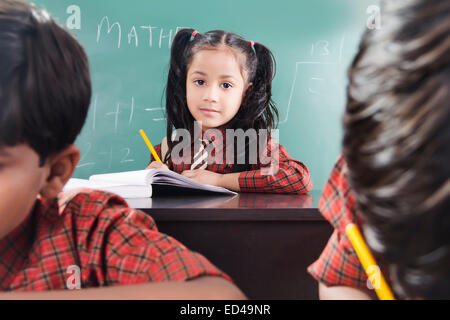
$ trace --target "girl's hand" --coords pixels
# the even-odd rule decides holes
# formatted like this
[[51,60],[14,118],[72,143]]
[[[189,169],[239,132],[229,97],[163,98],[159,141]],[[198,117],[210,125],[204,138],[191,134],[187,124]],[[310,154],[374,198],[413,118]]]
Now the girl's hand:
[[147,169],[158,169],[160,168],[169,170],[170,169],[166,165],[161,162],[157,161],[154,161],[150,163],[146,168]]
[[184,176],[192,179],[196,181],[201,183],[206,184],[217,186],[222,186],[221,184],[223,175],[210,171],[202,169],[198,169],[194,170],[186,170],[181,173]]

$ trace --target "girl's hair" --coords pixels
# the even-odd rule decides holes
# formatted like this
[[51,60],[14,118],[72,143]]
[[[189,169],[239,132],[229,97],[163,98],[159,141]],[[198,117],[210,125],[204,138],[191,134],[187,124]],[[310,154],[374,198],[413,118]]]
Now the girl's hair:
[[244,64],[241,66],[246,77],[247,83],[253,83],[246,91],[239,110],[235,117],[226,124],[226,128],[240,128],[244,130],[252,128],[256,130],[261,129],[266,129],[270,130],[278,126],[278,112],[271,98],[272,81],[275,73],[275,60],[270,50],[262,44],[255,42],[253,51],[250,41],[244,39],[238,35],[220,30],[216,30],[203,33],[198,33],[192,38],[193,29],[182,29],[176,35],[172,43],[170,65],[166,90],[166,105],[168,150],[165,160],[169,159],[174,143],[172,139],[172,130],[177,129],[188,129],[192,134],[195,119],[191,115],[186,102],[186,84],[187,70],[195,54],[203,49],[209,49],[227,46],[245,57]]
[[399,1],[383,2],[381,30],[366,31],[349,73],[348,99],[344,122],[344,155],[348,163],[350,182],[355,192],[359,208],[365,221],[364,228],[369,245],[390,268],[396,293],[403,297],[433,299],[450,298],[450,37],[450,0],[405,0]]

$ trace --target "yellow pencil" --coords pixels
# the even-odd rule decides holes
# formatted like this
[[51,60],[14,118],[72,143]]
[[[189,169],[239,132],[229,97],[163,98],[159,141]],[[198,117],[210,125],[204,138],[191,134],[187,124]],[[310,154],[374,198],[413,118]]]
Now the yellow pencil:
[[362,264],[367,275],[372,283],[377,295],[380,300],[395,300],[395,299],[390,289],[374,259],[361,234],[358,228],[355,224],[351,223],[346,227],[346,232],[356,252],[358,257]]
[[148,138],[143,130],[142,129],[139,131],[142,137],[146,143],[152,154],[156,161],[162,162],[159,157],[157,153],[154,149]]

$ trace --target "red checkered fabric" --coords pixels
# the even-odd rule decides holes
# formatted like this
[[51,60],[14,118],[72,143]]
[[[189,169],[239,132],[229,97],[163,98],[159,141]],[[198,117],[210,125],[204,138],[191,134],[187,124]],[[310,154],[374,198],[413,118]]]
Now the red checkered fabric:
[[141,211],[129,208],[123,198],[104,192],[84,189],[70,194],[61,193],[59,199],[50,200],[38,199],[33,210],[21,224],[0,241],[0,290],[35,291],[65,289],[68,280],[74,273],[69,271],[75,266],[79,268],[82,288],[172,280],[179,281],[188,280],[207,275],[223,277],[230,280],[228,276],[219,270],[200,254],[190,251],[178,241],[158,231],[154,221],[150,216]]
[[[307,167],[301,162],[292,158],[283,146],[279,144],[272,138],[264,151],[264,165],[259,158],[257,164],[251,164],[250,171],[242,171],[239,177],[240,192],[246,192],[281,193],[304,194],[310,191],[312,187],[311,179]],[[217,173],[224,174],[236,172],[236,164],[230,164],[226,163],[226,136],[222,129],[223,139],[215,139],[211,142],[209,147],[211,151],[206,170],[212,171]],[[191,146],[190,156],[180,153],[180,163],[174,163],[171,158],[166,165],[174,172],[181,173],[185,170],[189,170],[193,155],[196,153],[194,149],[194,141]],[[277,153],[279,154],[278,171],[271,174],[265,174],[265,172],[271,165],[268,159]],[[154,149],[163,162],[165,160],[161,158],[161,144],[157,144]],[[155,159],[151,156],[150,162]],[[222,163],[216,160],[220,159]]]
[[367,289],[366,283],[367,277],[352,245],[345,232],[345,228],[350,222],[355,223],[361,227],[362,220],[361,215],[357,212],[355,196],[348,183],[347,176],[347,165],[342,155],[338,159],[332,171],[329,179],[323,190],[322,196],[319,202],[319,209],[321,213],[331,224],[335,229],[327,244],[317,261],[308,267],[308,272],[317,280],[329,286],[343,285],[346,286],[363,288]]

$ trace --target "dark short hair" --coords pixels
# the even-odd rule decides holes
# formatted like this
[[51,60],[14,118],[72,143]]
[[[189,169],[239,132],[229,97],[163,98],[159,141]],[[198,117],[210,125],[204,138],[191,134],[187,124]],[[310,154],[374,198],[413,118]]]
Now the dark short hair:
[[46,157],[63,149],[74,142],[85,121],[91,96],[91,85],[88,66],[88,60],[84,50],[74,37],[54,22],[46,11],[38,9],[31,5],[19,0],[0,0],[0,146],[14,146],[25,142],[40,155],[40,166],[45,162]]
[[383,1],[381,9],[381,30],[366,30],[349,72],[348,99],[344,122],[344,135],[343,152],[348,164],[350,183],[356,194],[358,206],[365,222],[364,228],[370,246],[390,269],[396,294],[403,297],[437,299],[450,297],[450,0],[406,0],[402,1]]

